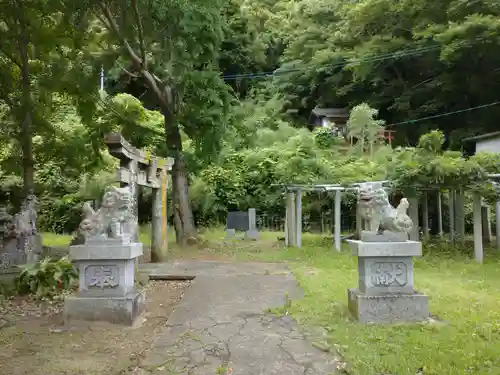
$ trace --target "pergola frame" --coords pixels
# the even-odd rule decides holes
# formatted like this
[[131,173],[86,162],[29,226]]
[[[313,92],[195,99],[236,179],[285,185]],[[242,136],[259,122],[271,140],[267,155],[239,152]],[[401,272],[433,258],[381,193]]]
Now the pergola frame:
[[[349,191],[357,191],[361,183],[379,183],[386,184],[391,182],[387,180],[353,183],[348,185],[332,184],[319,184],[303,185],[297,184],[275,185],[285,189],[286,199],[285,240],[286,246],[294,246],[300,248],[302,244],[302,195],[303,191],[312,192],[326,192],[335,191],[334,200],[334,246],[337,251],[341,251],[341,204],[342,192]],[[449,210],[450,224],[449,237],[450,241],[454,241],[457,233],[461,243],[465,243],[465,214],[464,209],[465,193],[463,188],[447,187],[418,188],[417,190],[423,193],[422,200],[422,232],[425,239],[430,239],[429,225],[428,192],[437,192],[438,230],[440,238],[444,238],[442,211],[442,196],[441,190],[448,190],[449,200]],[[483,221],[489,222],[489,207],[483,207],[483,199],[479,194],[473,193],[473,206],[474,248],[475,258],[478,263],[483,263],[483,237],[491,239],[491,229],[489,225],[483,228]],[[409,238],[416,241],[420,239],[419,201],[415,193],[414,196],[407,197],[410,204],[409,215],[415,224]],[[496,215],[496,246],[500,251],[500,198],[496,203],[495,211]],[[360,233],[365,225],[357,213],[356,218],[356,233]],[[500,179],[500,173],[487,175],[491,180]]]
[[[341,204],[342,192],[353,190],[357,192],[360,182],[347,185],[333,184],[322,184],[302,185],[298,184],[280,185],[274,185],[284,187],[286,194],[286,207],[285,230],[285,240],[286,246],[290,246],[301,247],[302,243],[302,194],[304,191],[315,192],[328,192],[335,191],[334,200],[334,246],[337,251],[341,251]],[[357,231],[361,229],[362,224],[360,219],[357,215],[356,222]],[[382,183],[386,183],[390,181],[375,181]]]

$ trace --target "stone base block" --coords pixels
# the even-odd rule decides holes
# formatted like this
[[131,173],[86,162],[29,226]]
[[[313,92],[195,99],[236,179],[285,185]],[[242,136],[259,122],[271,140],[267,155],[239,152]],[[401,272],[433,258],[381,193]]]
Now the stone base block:
[[258,240],[259,236],[259,232],[256,230],[248,230],[246,233],[246,238],[252,240]]
[[414,293],[408,294],[394,294],[372,295],[366,295],[362,293],[357,289],[348,289],[348,306],[350,311],[357,320],[363,323],[392,323],[419,322],[424,321],[429,318],[428,303],[428,297],[415,291]]
[[361,233],[360,240],[363,242],[404,242],[408,241],[408,234],[399,232],[399,233],[395,232],[385,231],[381,234],[367,231],[362,231]]
[[356,240],[347,240],[352,250],[352,255],[360,257],[379,257],[418,256],[422,255],[422,243],[417,241],[395,242],[367,242]]
[[151,263],[151,247],[149,246],[144,246],[143,249],[143,253],[138,259],[138,263],[142,264],[143,263]]
[[136,320],[145,310],[146,300],[145,291],[133,292],[123,297],[88,297],[76,296],[66,297],[64,308],[64,320],[68,323],[73,320],[94,321],[98,321],[131,326]]

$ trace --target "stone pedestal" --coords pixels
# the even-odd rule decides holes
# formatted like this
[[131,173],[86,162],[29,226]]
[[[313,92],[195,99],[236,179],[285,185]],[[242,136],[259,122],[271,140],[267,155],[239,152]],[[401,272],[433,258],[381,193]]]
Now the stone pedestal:
[[357,240],[348,240],[354,255],[358,257],[358,272],[359,284],[357,289],[348,289],[348,305],[349,309],[356,319],[365,323],[382,323],[415,322],[426,320],[429,316],[428,307],[428,297],[414,290],[413,281],[413,256],[421,256],[422,250],[421,243],[416,241],[392,242],[368,242]]
[[64,317],[66,321],[75,320],[98,321],[104,321],[117,324],[132,325],[138,316],[145,310],[145,297],[144,292],[137,292],[134,287],[135,263],[137,258],[143,254],[142,243],[123,243],[118,240],[109,239],[101,241],[90,242],[80,245],[70,246],[70,254],[79,269],[79,292],[77,296],[65,298]]

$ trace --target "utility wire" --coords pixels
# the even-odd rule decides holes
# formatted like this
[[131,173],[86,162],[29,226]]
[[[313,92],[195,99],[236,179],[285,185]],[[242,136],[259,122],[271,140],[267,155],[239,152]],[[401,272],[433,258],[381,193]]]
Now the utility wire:
[[402,50],[385,54],[376,55],[366,58],[353,59],[348,61],[327,65],[320,66],[316,67],[300,68],[278,69],[273,71],[253,73],[243,74],[224,75],[221,77],[225,80],[233,80],[246,78],[250,79],[257,78],[263,78],[280,74],[308,71],[309,70],[314,70],[322,68],[331,68],[344,67],[348,65],[357,63],[374,62],[404,57],[419,55],[426,52],[436,51],[440,49],[440,45],[435,46],[431,46],[419,48],[412,50]]
[[[296,72],[302,72],[310,70],[315,70],[323,68],[330,68],[343,67],[351,64],[369,62],[374,62],[388,60],[403,57],[416,56],[428,52],[440,50],[443,46],[442,45],[426,46],[412,50],[400,50],[395,52],[384,54],[376,55],[366,58],[353,59],[349,61],[327,65],[319,66],[315,67],[299,68],[281,69],[279,68],[273,71],[241,74],[221,75],[224,80],[234,80],[248,78],[246,79],[264,78],[280,74]],[[461,47],[470,47],[472,46],[469,41],[462,43]],[[484,38],[476,38],[475,41],[479,42],[484,40]]]
[[414,123],[428,120],[447,116],[460,113],[468,112],[479,109],[491,107],[500,104],[500,100],[492,103],[486,104],[454,111],[439,114],[431,116],[428,116],[412,120],[402,121],[404,122],[393,123],[385,126],[387,127],[401,125]]
[[[323,68],[328,68],[343,67],[351,64],[369,62],[374,62],[388,60],[403,57],[419,55],[428,52],[435,51],[441,49],[442,45],[438,45],[434,46],[431,46],[419,48],[412,50],[402,50],[385,54],[376,55],[366,58],[354,59],[340,63],[333,64],[316,67],[301,68],[279,69],[273,71],[254,73],[242,74],[224,75],[221,77],[225,80],[233,80],[246,78],[250,79],[257,78],[263,78],[280,74],[313,70]],[[388,127],[414,123],[448,116],[455,114],[473,111],[479,109],[491,107],[500,104],[500,101],[477,106],[420,118],[386,125]],[[123,116],[123,115],[116,111],[100,97],[96,98],[98,102],[107,109],[113,111],[118,117],[127,122],[131,121]],[[469,47],[472,45],[464,45],[464,47]],[[476,39],[478,42],[481,38]]]

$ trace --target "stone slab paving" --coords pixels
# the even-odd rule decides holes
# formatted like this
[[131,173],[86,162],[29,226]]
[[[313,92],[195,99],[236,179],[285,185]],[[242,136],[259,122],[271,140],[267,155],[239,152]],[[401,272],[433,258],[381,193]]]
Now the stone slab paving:
[[140,266],[140,271],[156,276],[196,276],[191,286],[168,320],[166,328],[161,332],[149,353],[139,365],[144,373],[158,374],[217,375],[219,368],[226,365],[232,369],[231,375],[327,375],[335,373],[341,360],[332,353],[326,353],[312,346],[311,337],[300,329],[290,316],[279,317],[266,312],[267,308],[284,307],[287,293],[290,299],[302,298],[302,292],[293,275],[285,265],[272,263],[239,263],[208,261],[178,261],[171,264],[145,264]]

